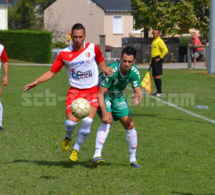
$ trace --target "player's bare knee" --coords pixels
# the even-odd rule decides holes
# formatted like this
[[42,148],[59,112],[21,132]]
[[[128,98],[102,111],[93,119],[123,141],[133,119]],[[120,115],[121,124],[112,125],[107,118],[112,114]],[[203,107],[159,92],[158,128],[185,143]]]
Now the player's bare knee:
[[134,127],[134,123],[135,122],[131,121],[127,123],[125,125],[124,123],[124,128],[127,129],[133,129]]

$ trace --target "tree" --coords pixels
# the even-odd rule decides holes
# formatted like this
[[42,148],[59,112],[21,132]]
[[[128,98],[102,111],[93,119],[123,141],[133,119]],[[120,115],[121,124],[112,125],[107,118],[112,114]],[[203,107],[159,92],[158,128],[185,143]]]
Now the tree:
[[[10,7],[8,11],[8,21],[9,29],[16,29],[14,30],[21,29],[30,29],[29,27],[31,26],[31,22],[33,18],[32,9],[30,0],[20,0],[13,5],[15,6]],[[31,21],[30,19],[31,17]]]
[[52,32],[53,34],[53,41],[56,42],[60,41],[61,40],[66,40],[67,37],[65,37],[65,33],[64,32],[68,29],[63,29],[59,27],[60,22],[62,18],[63,13],[61,11],[60,13],[56,12],[55,12],[50,8],[49,10],[48,8],[47,14],[49,15],[48,20],[48,22],[47,20],[45,24],[44,22],[45,29],[47,29],[47,30]]
[[206,4],[204,8],[208,11],[209,4],[209,0],[194,0],[196,1],[190,0],[159,0],[161,1],[155,0],[130,0],[132,9],[131,13],[135,20],[135,28],[139,29],[144,28],[144,32],[154,28],[159,28],[163,34],[168,35],[173,35],[177,34],[188,33],[190,28],[196,28],[203,32],[205,28],[205,25],[209,19],[209,14],[206,10],[203,16],[202,14],[202,10],[199,10],[199,5]]
[[210,4],[210,0],[197,0],[193,1],[193,2],[195,10],[195,14],[197,19],[197,22],[194,28],[199,30],[204,40],[204,41],[208,41],[209,33],[209,16]]
[[47,7],[56,0],[18,0],[14,5],[9,8],[8,13],[8,23],[9,29],[17,30],[20,29],[27,29],[38,30],[43,29],[43,13],[46,8]]
[[157,24],[156,20],[153,14],[152,14],[156,7],[154,3],[155,2],[151,0],[145,1],[131,0],[131,4],[132,10],[131,14],[133,15],[135,22],[135,29],[144,29],[144,37],[148,37],[148,31],[151,29],[149,28],[154,28],[154,24]]

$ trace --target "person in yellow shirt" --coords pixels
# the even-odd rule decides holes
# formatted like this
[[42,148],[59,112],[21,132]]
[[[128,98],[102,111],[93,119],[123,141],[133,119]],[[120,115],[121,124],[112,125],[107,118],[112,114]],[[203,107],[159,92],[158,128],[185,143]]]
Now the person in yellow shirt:
[[162,93],[161,84],[162,86],[161,78],[163,66],[163,59],[168,52],[168,50],[164,42],[160,37],[160,32],[158,29],[154,29],[153,32],[153,38],[154,38],[152,42],[151,54],[150,65],[152,68],[152,73],[153,77],[157,90],[157,92],[151,95],[161,96],[163,95]]

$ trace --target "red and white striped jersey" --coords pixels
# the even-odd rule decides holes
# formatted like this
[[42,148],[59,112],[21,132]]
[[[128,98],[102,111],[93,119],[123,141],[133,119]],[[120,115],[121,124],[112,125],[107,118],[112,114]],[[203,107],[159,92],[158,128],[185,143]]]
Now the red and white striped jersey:
[[50,70],[53,72],[57,72],[60,71],[63,66],[65,66],[69,80],[70,86],[75,88],[84,89],[91,88],[98,85],[98,77],[99,75],[98,66],[96,62],[100,62],[104,60],[104,58],[100,50],[96,44],[90,43],[84,43],[84,49],[80,50],[73,50],[73,49],[72,45],[62,50],[57,57],[54,62]]
[[[0,71],[1,69],[1,62],[7,62],[8,60],[8,59],[4,46],[0,44]],[[1,73],[0,75],[1,77]]]
[[1,64],[1,60],[3,62],[7,62],[8,60],[8,59],[4,46],[0,44],[0,66]]

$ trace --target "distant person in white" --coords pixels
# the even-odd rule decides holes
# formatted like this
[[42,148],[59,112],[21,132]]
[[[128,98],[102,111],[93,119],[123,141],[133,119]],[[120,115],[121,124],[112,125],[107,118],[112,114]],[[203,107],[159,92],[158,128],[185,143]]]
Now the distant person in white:
[[[0,70],[1,68],[1,62],[3,62],[4,74],[3,82],[4,86],[7,86],[8,84],[8,59],[4,46],[0,44]],[[3,117],[3,107],[1,103],[1,100],[0,103],[0,131],[4,130],[3,129],[2,127]],[[0,81],[0,97],[1,95],[1,79]]]

